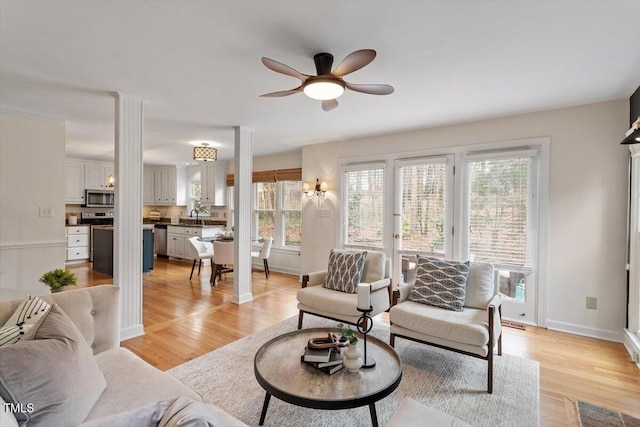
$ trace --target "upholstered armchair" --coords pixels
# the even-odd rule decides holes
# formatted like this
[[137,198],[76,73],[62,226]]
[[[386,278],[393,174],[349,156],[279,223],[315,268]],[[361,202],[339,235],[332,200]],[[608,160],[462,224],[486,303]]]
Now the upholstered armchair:
[[[350,324],[355,325],[361,314],[357,309],[357,296],[353,285],[347,291],[332,289],[325,287],[330,280],[345,277],[336,264],[330,262],[327,270],[310,273],[303,276],[302,287],[297,293],[298,306],[299,312],[298,329],[302,328],[303,316],[307,313]],[[375,251],[366,251],[366,258],[360,279],[352,283],[357,289],[357,283],[367,283],[371,285],[371,292],[370,297],[373,310],[370,315],[373,317],[387,310],[390,306],[391,290],[391,260],[387,258],[383,252]],[[333,249],[330,255],[330,261],[338,254],[346,252],[351,253],[364,251],[341,251]]]
[[[492,264],[468,262],[468,273],[463,293],[458,295],[461,299],[456,308],[451,306],[454,299],[451,295],[456,293],[456,289],[449,289],[445,292],[428,295],[419,289],[427,280],[422,280],[429,274],[422,263],[427,263],[419,257],[416,284],[400,284],[394,292],[392,307],[389,312],[390,328],[390,345],[394,346],[396,337],[407,339],[482,359],[488,361],[488,378],[487,391],[492,394],[493,386],[493,367],[494,347],[498,346],[498,354],[502,355],[501,298],[498,291],[498,285]],[[442,277],[442,273],[433,275]]]

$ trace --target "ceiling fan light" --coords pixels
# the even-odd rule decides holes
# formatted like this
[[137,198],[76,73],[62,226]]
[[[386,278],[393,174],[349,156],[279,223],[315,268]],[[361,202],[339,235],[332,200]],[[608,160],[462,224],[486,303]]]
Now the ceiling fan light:
[[309,97],[316,100],[327,100],[336,99],[344,93],[344,85],[330,79],[316,79],[306,84],[303,89],[304,93]]

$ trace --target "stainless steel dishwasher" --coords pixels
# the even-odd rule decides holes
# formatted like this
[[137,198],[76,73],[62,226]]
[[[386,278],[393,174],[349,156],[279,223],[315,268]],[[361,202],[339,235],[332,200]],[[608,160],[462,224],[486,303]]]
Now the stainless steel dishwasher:
[[168,257],[167,250],[167,224],[155,224],[154,231],[154,251],[158,257]]

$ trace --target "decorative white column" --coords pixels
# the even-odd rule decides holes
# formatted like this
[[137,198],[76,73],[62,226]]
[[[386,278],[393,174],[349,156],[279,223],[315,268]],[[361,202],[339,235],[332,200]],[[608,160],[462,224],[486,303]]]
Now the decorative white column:
[[234,151],[234,189],[233,193],[234,201],[234,286],[232,303],[241,304],[252,300],[252,276],[251,253],[251,221],[252,213],[251,209],[252,191],[252,132],[245,128],[240,126],[234,126],[235,142]]
[[124,340],[144,334],[142,319],[142,235],[142,194],[143,148],[142,143],[143,121],[143,100],[116,92],[115,150],[115,207],[114,230],[114,284],[120,288],[121,331],[120,338]]

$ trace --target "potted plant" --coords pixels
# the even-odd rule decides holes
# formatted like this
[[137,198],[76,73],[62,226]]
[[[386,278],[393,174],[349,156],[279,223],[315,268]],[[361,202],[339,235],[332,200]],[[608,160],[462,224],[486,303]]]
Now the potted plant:
[[343,363],[346,369],[350,372],[357,372],[363,364],[362,354],[357,345],[358,339],[350,326],[340,323],[336,326],[341,329],[341,336],[339,340],[342,343],[348,341],[350,345],[343,351]]
[[345,325],[341,323],[340,322],[337,326],[341,331],[341,336],[339,340],[342,343],[346,343],[348,340],[349,344],[354,345],[358,342],[358,338],[356,336],[354,332],[349,325]]
[[52,293],[63,291],[66,289],[66,286],[72,286],[76,285],[77,277],[74,273],[63,269],[56,269],[46,273],[42,275],[39,281],[49,286]]

